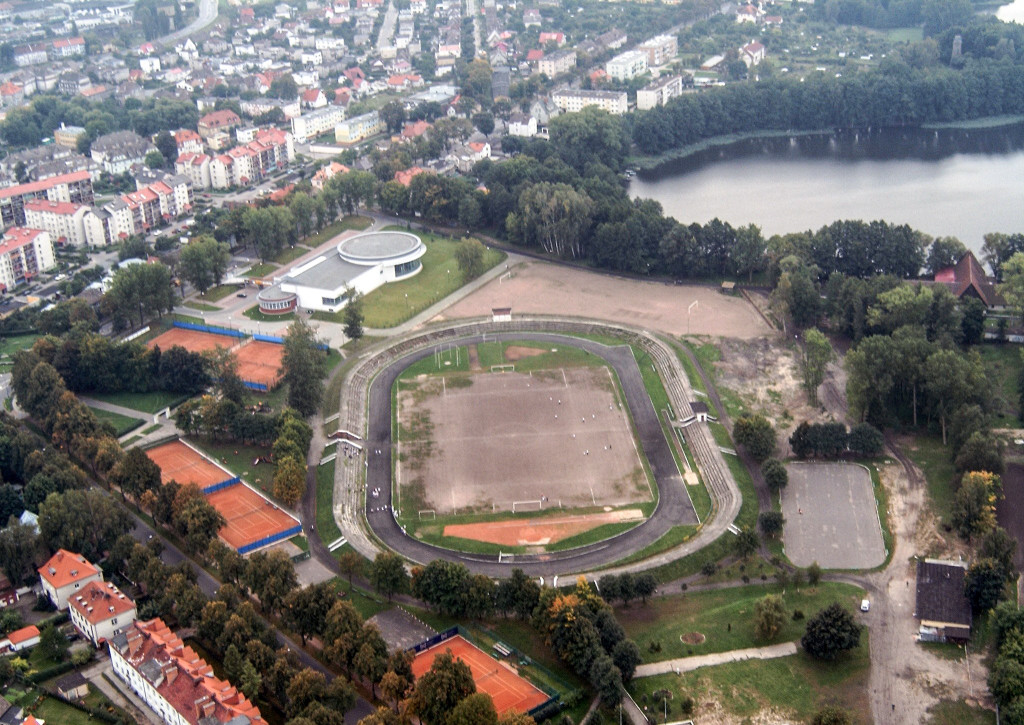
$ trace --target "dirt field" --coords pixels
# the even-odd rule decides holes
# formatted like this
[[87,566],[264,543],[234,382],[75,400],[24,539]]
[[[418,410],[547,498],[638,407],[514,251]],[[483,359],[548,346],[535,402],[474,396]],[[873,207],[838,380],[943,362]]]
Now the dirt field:
[[493,521],[467,524],[451,524],[444,527],[444,535],[504,545],[523,546],[541,546],[557,542],[576,534],[588,531],[604,524],[643,520],[643,513],[638,509],[627,509],[601,513],[562,517],[550,517],[524,520],[520,519],[497,522]]
[[[493,307],[511,307],[513,313],[556,314],[597,318],[631,324],[679,335],[689,333],[750,339],[767,334],[770,330],[758,313],[743,298],[723,295],[715,288],[627,280],[539,262],[529,262],[515,268],[512,277],[501,282],[493,280],[446,310],[441,319],[490,315]],[[699,303],[688,316],[687,308],[695,300]]]
[[636,448],[626,412],[617,403],[610,371],[604,367],[549,370],[543,372],[421,377],[411,384],[405,381],[399,396],[398,508],[413,516],[417,510],[434,509],[439,514],[500,509],[511,510],[513,501],[538,501],[546,497],[545,508],[628,504],[652,500],[652,493]]

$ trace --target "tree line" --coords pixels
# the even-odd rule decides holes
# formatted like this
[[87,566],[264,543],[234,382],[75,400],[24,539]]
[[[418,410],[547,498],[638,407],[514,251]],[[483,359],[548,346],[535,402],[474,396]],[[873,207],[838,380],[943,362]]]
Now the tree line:
[[945,67],[916,68],[893,58],[883,60],[877,69],[838,76],[815,72],[804,79],[781,77],[717,87],[695,94],[684,94],[661,106],[637,114],[632,126],[632,140],[644,154],[657,155],[717,136],[772,130],[866,129],[884,127],[917,126],[925,123],[957,121],[1024,112],[1024,65],[981,59],[970,62],[961,70]]

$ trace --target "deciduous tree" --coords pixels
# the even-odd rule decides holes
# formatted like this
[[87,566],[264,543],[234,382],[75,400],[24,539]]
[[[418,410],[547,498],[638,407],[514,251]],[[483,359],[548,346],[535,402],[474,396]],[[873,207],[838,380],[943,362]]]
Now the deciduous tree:
[[853,615],[840,604],[835,603],[818,612],[808,621],[805,633],[801,640],[802,647],[814,658],[824,660],[834,660],[842,653],[858,647],[862,627],[854,619]]
[[399,555],[389,552],[381,552],[375,557],[370,570],[370,580],[376,591],[386,596],[390,602],[394,594],[405,592],[408,587],[409,577],[403,561]]
[[766,641],[773,639],[781,629],[786,617],[786,612],[781,596],[769,594],[756,602],[754,609],[754,625],[755,635],[759,640]]
[[452,656],[451,651],[447,650],[435,658],[429,670],[418,680],[410,702],[412,710],[425,725],[446,725],[448,714],[464,699],[476,691],[475,683],[468,665]]
[[284,371],[284,381],[288,386],[288,404],[304,417],[308,417],[318,410],[323,396],[323,378],[326,372],[326,353],[314,329],[306,320],[298,319],[288,329],[284,338],[284,353],[282,363]]

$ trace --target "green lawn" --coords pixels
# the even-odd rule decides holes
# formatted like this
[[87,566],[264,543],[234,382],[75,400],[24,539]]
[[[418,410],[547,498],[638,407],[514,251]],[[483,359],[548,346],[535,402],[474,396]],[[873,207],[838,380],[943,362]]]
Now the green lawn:
[[974,347],[981,355],[987,378],[991,383],[991,396],[989,401],[993,409],[995,427],[1016,427],[1021,424],[1018,418],[1019,408],[1019,394],[1017,388],[1017,378],[1022,366],[1022,360],[1019,346],[1007,345],[985,344]]
[[97,400],[146,413],[153,414],[169,406],[173,406],[184,399],[180,393],[157,391],[145,393],[121,392],[117,393],[93,393],[88,396]]
[[[673,595],[649,600],[645,606],[635,602],[629,608],[617,608],[616,613],[628,636],[637,642],[645,662],[649,662],[754,647],[799,639],[804,631],[807,618],[837,600],[853,611],[863,597],[863,590],[847,584],[824,582],[815,587],[805,585],[798,590],[788,587],[784,595],[784,603],[789,616],[778,635],[768,643],[754,637],[754,605],[767,594],[779,594],[783,591],[776,585],[756,585]],[[697,631],[706,636],[706,641],[699,645],[687,645],[681,642],[680,635]],[[791,617],[796,610],[802,611],[806,619],[794,621]],[[650,647],[655,643],[661,646],[661,651],[651,652]]]
[[688,695],[698,702],[697,714],[701,714],[701,707],[711,705],[712,711],[721,709],[744,722],[751,722],[760,711],[768,709],[785,714],[800,722],[808,722],[821,707],[828,704],[836,704],[850,711],[855,723],[871,723],[868,696],[868,683],[870,664],[867,632],[861,636],[861,646],[834,662],[819,662],[803,653],[787,657],[762,661],[749,660],[704,668],[679,675],[671,674],[633,680],[628,689],[640,706],[663,712],[660,700],[656,703],[651,694],[664,688],[672,692],[668,714],[670,720],[681,718],[679,702]]
[[202,299],[209,301],[219,301],[242,288],[238,285],[232,285],[222,284],[207,290],[204,296],[202,294]]
[[893,28],[888,30],[886,34],[889,40],[894,43],[909,43],[920,42],[923,38],[923,28],[919,27],[908,27],[906,28]]
[[[421,260],[423,266],[420,272],[410,279],[381,286],[363,298],[364,325],[369,328],[384,328],[395,327],[461,287],[463,283],[455,258],[455,250],[459,242],[424,232],[417,232],[424,242],[427,249]],[[489,269],[506,258],[505,253],[488,248],[484,258],[484,269]],[[342,321],[343,311],[334,314],[326,313],[315,314],[314,318],[337,322]],[[404,230],[400,227],[393,228],[397,230]]]
[[191,300],[187,300],[182,303],[182,306],[201,311],[218,311],[220,308],[214,305]]
[[161,427],[158,423],[157,425],[153,425],[146,428],[141,431],[141,435],[149,435],[157,430]]
[[143,419],[131,417],[117,413],[104,410],[90,406],[89,408],[101,423],[109,423],[114,429],[116,437],[120,437],[133,430],[141,426],[146,422]]
[[928,711],[930,718],[928,722],[931,725],[994,725],[997,721],[995,712],[975,706],[969,705],[961,701],[942,700]]
[[271,449],[237,443],[220,443],[204,438],[188,437],[188,442],[207,453],[224,467],[267,495],[272,497],[272,483],[276,466],[264,462],[254,463],[259,456],[269,455]]
[[0,337],[0,360],[11,357],[19,350],[26,349],[32,346],[41,335],[32,334],[28,335],[23,335],[12,337]]
[[272,261],[280,266],[291,262],[310,251],[310,247],[299,245],[292,247],[287,247],[280,252]]
[[320,536],[325,545],[330,544],[341,536],[341,532],[335,521],[333,513],[333,488],[335,473],[335,467],[337,459],[317,467],[316,474],[317,487],[316,498],[316,525]]
[[313,234],[303,240],[303,244],[309,248],[314,249],[332,238],[345,231],[361,231],[366,229],[373,224],[372,218],[356,215],[349,215],[332,223],[319,232]]
[[949,524],[954,493],[953,479],[955,471],[950,455],[950,449],[942,444],[941,436],[922,434],[916,436],[907,444],[903,446],[905,452],[922,471],[926,478],[930,500],[934,511],[943,523]]
[[94,725],[98,721],[90,715],[68,705],[55,698],[46,696],[38,706],[34,709],[32,714],[38,719],[46,723],[58,723],[62,725]]
[[279,265],[264,262],[254,265],[243,274],[243,276],[250,277],[264,277],[277,269]]
[[346,599],[352,603],[355,608],[364,619],[368,619],[378,613],[390,609],[393,605],[375,593],[356,586],[350,588],[346,578],[340,576],[330,580],[336,591],[347,593]]

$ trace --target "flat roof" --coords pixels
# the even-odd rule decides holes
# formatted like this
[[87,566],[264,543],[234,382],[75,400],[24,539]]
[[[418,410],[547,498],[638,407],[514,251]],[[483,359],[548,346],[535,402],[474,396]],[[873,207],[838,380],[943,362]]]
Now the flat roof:
[[338,245],[338,251],[341,256],[353,262],[365,261],[370,262],[382,261],[407,254],[413,252],[423,244],[419,237],[408,232],[390,231],[384,231],[357,235],[342,242]]
[[349,284],[358,276],[367,271],[368,267],[351,263],[346,261],[336,254],[331,254],[316,259],[296,271],[291,273],[284,278],[283,283],[290,283],[325,290],[334,290]]

